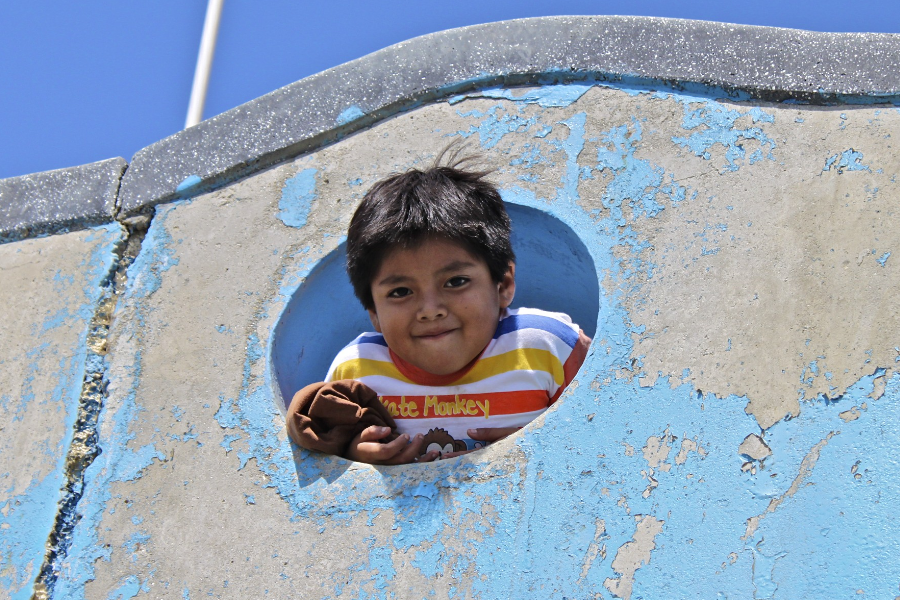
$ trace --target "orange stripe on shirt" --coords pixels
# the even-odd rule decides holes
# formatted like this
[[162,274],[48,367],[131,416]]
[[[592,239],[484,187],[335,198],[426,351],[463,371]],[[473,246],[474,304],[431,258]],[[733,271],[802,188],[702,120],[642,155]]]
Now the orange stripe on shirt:
[[530,390],[526,391],[471,394],[423,396],[378,396],[394,419],[417,419],[441,417],[479,417],[488,418],[493,415],[505,415],[537,411],[547,408],[550,402],[546,390]]

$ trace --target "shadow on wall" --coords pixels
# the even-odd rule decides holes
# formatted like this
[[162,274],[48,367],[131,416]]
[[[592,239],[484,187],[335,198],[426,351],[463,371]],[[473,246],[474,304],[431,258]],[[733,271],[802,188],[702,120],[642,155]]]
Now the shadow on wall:
[[[333,358],[341,348],[362,332],[372,330],[368,316],[355,296],[345,270],[346,246],[342,244],[317,264],[286,305],[276,324],[269,357],[276,388],[275,399],[283,413],[295,392],[308,384],[323,380]],[[599,286],[594,263],[585,245],[570,227],[555,217],[534,208],[506,204],[513,228],[512,241],[517,260],[517,290],[513,307],[523,306],[567,313],[592,338],[595,333],[599,309]]]

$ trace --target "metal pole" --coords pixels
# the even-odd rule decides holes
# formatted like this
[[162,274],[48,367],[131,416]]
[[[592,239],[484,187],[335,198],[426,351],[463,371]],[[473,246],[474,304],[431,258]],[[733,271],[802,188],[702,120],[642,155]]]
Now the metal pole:
[[209,79],[215,48],[222,9],[224,0],[208,0],[208,3],[194,78],[185,126],[187,128],[199,123],[202,119]]

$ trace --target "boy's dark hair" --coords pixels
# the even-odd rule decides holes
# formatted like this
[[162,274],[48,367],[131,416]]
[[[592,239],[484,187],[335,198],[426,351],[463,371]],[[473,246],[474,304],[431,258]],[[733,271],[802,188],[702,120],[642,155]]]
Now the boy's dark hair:
[[465,170],[464,165],[478,158],[471,156],[459,159],[456,152],[450,156],[450,165],[439,166],[441,155],[432,167],[423,170],[413,169],[404,173],[392,175],[378,182],[367,192],[352,218],[347,235],[347,270],[356,295],[367,310],[375,308],[370,286],[387,251],[393,247],[412,248],[428,238],[442,238],[460,243],[472,253],[485,261],[493,281],[500,282],[515,258],[510,241],[510,221],[499,193],[495,187],[483,179],[490,171]]

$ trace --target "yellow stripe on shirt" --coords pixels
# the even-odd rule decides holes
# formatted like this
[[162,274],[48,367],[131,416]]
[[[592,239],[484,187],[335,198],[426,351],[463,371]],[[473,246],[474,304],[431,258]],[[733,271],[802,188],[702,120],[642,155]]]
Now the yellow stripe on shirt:
[[516,370],[549,372],[557,385],[561,385],[564,380],[563,366],[558,357],[548,350],[529,348],[520,348],[499,355],[483,358],[471,370],[458,380],[454,381],[451,385],[463,385],[475,382],[503,373]]
[[[480,381],[496,375],[516,370],[529,371],[541,371],[549,373],[557,385],[562,385],[564,378],[563,364],[555,354],[547,350],[531,348],[519,348],[498,355],[480,359],[471,370],[462,377],[447,385],[465,385]],[[331,380],[348,379],[360,379],[370,376],[384,376],[407,383],[416,383],[403,375],[393,363],[371,359],[355,358],[342,363],[335,369]]]
[[404,376],[393,363],[385,361],[380,361],[372,359],[356,358],[343,362],[335,368],[334,372],[331,377],[332,380],[349,379],[360,379],[370,376],[384,376],[407,383],[413,384],[414,382]]

